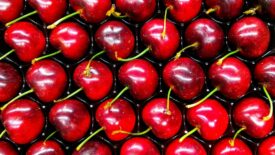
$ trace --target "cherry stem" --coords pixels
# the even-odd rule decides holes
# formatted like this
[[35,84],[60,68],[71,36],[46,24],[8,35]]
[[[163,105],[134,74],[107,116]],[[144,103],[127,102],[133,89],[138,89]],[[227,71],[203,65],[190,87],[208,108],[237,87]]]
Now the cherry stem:
[[243,127],[241,128],[234,134],[233,139],[229,140],[229,143],[233,148],[235,140],[240,133],[245,130],[246,130],[246,127]]
[[167,98],[166,109],[166,113],[167,115],[171,115],[170,106],[170,99],[172,88],[170,87],[167,94]]
[[248,15],[254,15],[257,13],[255,12],[261,9],[261,6],[259,5],[255,6],[257,7],[251,8],[250,9],[243,12],[243,14]]
[[61,18],[50,25],[47,26],[47,29],[53,29],[58,25],[64,21],[70,18],[79,14],[84,10],[81,9],[77,11],[67,15]]
[[265,94],[269,101],[270,106],[270,110],[268,115],[264,117],[263,118],[264,121],[267,121],[272,118],[273,112],[273,102],[270,95],[267,90],[265,86],[263,86],[263,90]]
[[83,141],[76,147],[76,150],[79,151],[89,140],[100,132],[104,130],[104,127],[102,127],[100,128],[93,133]]
[[214,89],[205,96],[205,97],[198,101],[192,104],[186,105],[186,108],[192,108],[200,104],[206,100],[210,97],[215,93],[220,90],[219,89],[217,86],[215,89]]
[[23,93],[19,93],[19,95],[15,97],[3,106],[0,108],[1,112],[2,111],[10,104],[18,99],[31,93],[35,91],[32,89],[29,90]]
[[125,88],[118,93],[120,94],[117,94],[117,95],[112,101],[107,103],[104,108],[106,109],[110,108],[113,103],[118,99],[119,99],[121,95],[129,89],[129,87],[127,86],[125,87],[123,87]]
[[115,6],[114,3],[109,11],[107,11],[106,16],[111,16],[112,15],[116,18],[122,19],[127,17],[127,15],[121,15],[121,13],[120,12],[116,12],[115,10]]
[[53,138],[53,134],[54,135],[58,132],[56,131],[52,132],[50,135],[49,134],[43,142],[44,142],[44,143],[50,139],[52,136]]
[[118,61],[125,62],[131,61],[135,59],[137,59],[145,54],[151,50],[151,47],[147,47],[146,49],[141,52],[137,55],[133,57],[124,59],[122,58],[117,58]]
[[163,32],[161,33],[163,40],[165,37],[166,33],[166,29],[167,25],[166,27],[167,21],[167,14],[169,9],[172,9],[172,6],[170,6],[165,9],[164,17],[164,21]]
[[7,131],[5,128],[0,134],[0,138],[4,137],[3,136]]
[[26,14],[11,21],[5,24],[6,27],[8,27],[13,24],[21,20],[33,15],[39,12],[36,10],[35,10],[31,12]]
[[215,8],[210,8],[204,13],[208,15],[211,13],[215,12],[220,8],[218,7],[213,7]]
[[107,51],[103,50],[99,52],[92,56],[87,65],[85,69],[84,74],[86,74],[86,76],[90,76],[90,67],[92,60],[93,60],[97,57],[105,53]]
[[53,53],[52,53],[39,57],[32,60],[32,64],[33,64],[38,61],[51,57],[56,55],[62,52],[60,51],[62,50],[59,50],[57,51]]
[[186,138],[194,133],[200,129],[197,127],[193,129],[181,137],[179,140],[180,143],[184,141],[185,138],[186,140]]
[[3,56],[0,57],[0,61],[1,60],[5,58],[9,55],[13,53],[15,50],[13,49],[11,50],[3,55]]
[[145,130],[141,132],[133,133],[121,130],[120,128],[120,130],[116,130],[112,132],[112,135],[121,134],[126,134],[135,136],[139,136],[144,135],[151,131],[152,129],[152,127],[150,127]]
[[236,53],[240,52],[240,49],[239,48],[235,50],[230,52],[221,58],[217,61],[217,65],[222,65],[222,64],[224,60],[232,55],[236,54]]
[[82,86],[81,88],[78,89],[64,98],[63,98],[56,100],[52,101],[55,103],[63,101],[68,99],[74,96],[83,90]]
[[178,52],[174,58],[175,59],[176,59],[180,58],[182,53],[188,49],[190,48],[194,48],[192,47],[196,48],[200,45],[199,44],[198,42],[194,42],[194,43],[187,46],[183,48]]

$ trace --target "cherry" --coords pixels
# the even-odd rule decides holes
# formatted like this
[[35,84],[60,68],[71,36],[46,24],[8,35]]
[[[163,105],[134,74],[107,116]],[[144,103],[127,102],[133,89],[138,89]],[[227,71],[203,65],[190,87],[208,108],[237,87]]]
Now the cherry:
[[67,100],[54,104],[49,113],[49,119],[51,124],[55,126],[56,130],[60,133],[62,138],[67,141],[69,142],[73,142],[78,140],[82,138],[86,134],[90,127],[91,121],[91,117],[88,110],[87,109],[83,103],[77,100],[74,100],[70,99],[72,100]]
[[65,154],[64,151],[60,145],[55,141],[51,140],[46,140],[48,141],[38,141],[31,145],[28,150],[27,149],[26,155],[37,155],[35,154],[44,155],[55,155],[53,154],[63,155]]
[[112,155],[112,152],[109,146],[104,143],[100,141],[90,141],[86,143],[79,151],[75,150],[74,151],[72,155],[91,155],[89,154],[96,155]]
[[1,113],[1,119],[6,131],[12,141],[18,144],[27,144],[31,142],[38,137],[40,133],[41,133],[45,123],[45,118],[41,109],[37,103],[31,100],[27,99],[20,99],[13,102],[3,109]]
[[269,108],[265,101],[259,98],[253,97],[249,97],[244,99],[243,99],[238,103],[236,105],[233,111],[233,119],[236,125],[238,125],[242,129],[250,136],[256,138],[262,138],[266,136],[272,131],[274,124],[274,116],[272,116],[268,118],[265,116],[267,116],[269,112]]
[[234,145],[231,145],[230,141],[233,140],[230,138],[225,138],[216,143],[212,149],[212,155],[244,155],[251,155],[253,154],[251,150],[247,145],[247,144],[243,142],[243,141],[239,139],[235,139],[234,141]]
[[269,29],[265,23],[260,19],[255,17],[244,17],[233,24],[229,30],[228,35],[228,39],[230,44],[231,44],[238,49],[237,50],[240,54],[246,58],[252,59],[255,58],[259,57],[265,53],[269,45],[270,39],[270,33]]
[[258,151],[257,154],[260,155],[273,155],[275,152],[275,136],[271,136],[269,137],[263,141],[262,141],[258,147]]
[[133,50],[135,45],[135,38],[132,32],[126,25],[121,22],[117,21],[108,21],[99,27],[95,34],[95,40],[99,47],[103,49],[107,54],[109,58],[116,61],[119,58],[125,58],[129,56]]
[[0,59],[1,60],[10,54],[14,52],[15,52],[19,59],[24,62],[30,62],[35,58],[41,55],[43,52],[45,48],[46,44],[46,40],[44,35],[41,30],[39,30],[36,26],[31,23],[27,22],[17,22],[8,28],[5,32],[4,38],[6,43],[13,49],[2,56]]
[[255,13],[258,12],[263,15],[267,16],[272,19],[275,19],[275,1],[273,0],[257,0],[256,3],[257,5],[255,7],[248,10],[244,12],[244,14],[251,15],[257,14]]
[[120,155],[133,155],[131,154],[140,155],[160,155],[160,152],[154,143],[150,140],[146,138],[142,137],[135,137],[130,139],[129,139],[125,142],[123,144],[120,150]]
[[165,151],[165,155],[199,155],[207,155],[207,153],[205,149],[198,141],[193,138],[186,137],[181,143],[180,140],[181,139],[176,139],[171,142],[167,147]]
[[5,141],[0,141],[0,154],[5,155],[19,155],[18,151],[9,143]]
[[2,0],[0,4],[0,23],[2,23],[4,24],[18,17],[22,11],[24,6],[24,0]]
[[19,91],[22,85],[22,78],[19,72],[13,66],[9,64],[4,62],[0,62],[0,102],[6,102],[8,101],[16,95]]
[[204,85],[205,81],[205,75],[203,70],[199,64],[191,59],[186,57],[182,58],[179,58],[171,61],[164,67],[163,74],[163,79],[166,85],[170,87],[173,91],[176,94],[182,99],[186,100],[190,100],[197,96],[201,91]]
[[171,16],[178,22],[187,22],[191,20],[197,16],[201,9],[202,5],[202,0],[186,0],[182,1],[174,0],[163,0],[165,5],[167,8],[170,7],[169,11],[170,11]]
[[211,14],[209,13],[215,12],[215,16],[220,19],[225,20],[231,20],[239,16],[240,15],[244,4],[244,0],[225,0],[227,1],[221,0],[205,0],[206,5],[210,8],[206,11],[206,14]]

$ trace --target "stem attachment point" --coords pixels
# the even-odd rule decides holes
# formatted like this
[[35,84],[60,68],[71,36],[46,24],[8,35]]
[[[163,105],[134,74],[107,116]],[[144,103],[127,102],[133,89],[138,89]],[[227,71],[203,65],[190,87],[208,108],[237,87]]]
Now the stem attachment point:
[[121,130],[120,128],[120,130],[116,130],[112,132],[112,135],[119,134],[119,133],[122,134],[126,134],[135,136],[139,136],[144,135],[151,131],[152,129],[152,127],[150,127],[145,130],[141,132],[135,133],[133,133]]
[[239,48],[235,50],[230,52],[221,58],[219,60],[218,58],[217,65],[222,65],[222,64],[224,60],[232,55],[236,54],[236,53],[240,52],[241,49]]
[[200,129],[197,127],[188,132],[179,139],[179,141],[180,143],[184,141],[185,138],[186,140],[186,138],[194,133]]
[[168,10],[172,9],[174,7],[172,6],[168,6],[165,10],[164,16],[164,20],[163,33],[162,31],[161,35],[164,40],[166,33],[166,29],[167,25],[166,27],[167,21],[167,16]]
[[107,103],[104,107],[104,109],[106,109],[110,108],[113,103],[119,98],[120,98],[121,95],[129,89],[129,87],[127,86],[125,87],[123,87],[125,88],[118,93],[120,94],[117,94],[117,95],[112,101]]
[[270,106],[269,114],[266,116],[262,118],[264,119],[262,120],[267,121],[272,118],[273,112],[273,102],[270,95],[267,90],[265,86],[263,86],[263,90],[265,94],[268,99]]
[[53,53],[48,54],[37,58],[34,58],[31,63],[33,64],[38,61],[51,57],[56,55],[62,52],[60,51],[62,50],[59,50]]
[[246,127],[243,127],[239,129],[234,135],[233,139],[229,140],[229,143],[232,148],[234,146],[234,142],[237,137],[242,131],[246,130]]
[[199,42],[194,42],[194,43],[187,46],[183,48],[178,52],[174,58],[175,60],[181,57],[181,54],[185,51],[190,48],[197,48],[199,46]]
[[58,25],[64,21],[72,17],[82,13],[83,9],[81,9],[77,11],[67,15],[61,18],[50,25],[47,26],[47,29],[53,29]]
[[81,88],[78,89],[64,98],[63,98],[56,100],[53,101],[54,103],[61,102],[70,98],[77,94],[83,90],[82,86]]

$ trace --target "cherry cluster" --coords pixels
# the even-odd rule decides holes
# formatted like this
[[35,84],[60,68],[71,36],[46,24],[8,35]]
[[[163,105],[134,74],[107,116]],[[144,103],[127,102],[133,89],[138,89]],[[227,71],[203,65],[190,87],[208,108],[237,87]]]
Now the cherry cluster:
[[0,48],[0,95],[1,111],[0,154],[9,155],[23,154],[32,155],[61,155],[65,154],[82,155],[110,155],[114,154],[129,155],[239,155],[268,155],[275,154],[275,146],[273,100],[275,93],[275,0],[256,0],[252,2],[244,0],[101,0],[0,0],[0,7]]

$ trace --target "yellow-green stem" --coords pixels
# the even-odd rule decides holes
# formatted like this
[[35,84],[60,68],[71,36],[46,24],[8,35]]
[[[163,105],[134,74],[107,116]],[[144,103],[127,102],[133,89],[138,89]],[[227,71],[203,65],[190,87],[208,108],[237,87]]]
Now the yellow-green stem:
[[51,137],[57,133],[57,131],[52,132],[50,135],[49,134],[43,142],[44,142],[44,143],[50,139]]
[[47,26],[47,29],[53,29],[58,25],[64,21],[72,17],[80,14],[83,10],[81,9],[73,13],[67,15],[54,22],[53,24]]
[[125,87],[124,88],[124,89],[120,91],[118,95],[110,102],[107,103],[104,108],[106,109],[110,108],[113,103],[118,99],[119,99],[121,95],[129,89],[129,87],[127,86]]
[[273,112],[273,102],[270,95],[267,90],[265,86],[263,86],[263,90],[265,94],[268,99],[270,106],[269,110],[270,108],[270,110],[268,115],[264,117],[263,118],[264,121],[267,121],[272,118]]
[[6,27],[8,27],[13,24],[21,20],[33,15],[39,12],[36,10],[35,10],[31,12],[22,16],[15,19],[5,24]]
[[92,61],[97,57],[105,53],[107,51],[103,50],[99,52],[92,56],[90,60],[89,60],[84,72],[84,73],[87,77],[90,76],[90,66]]
[[243,12],[243,14],[248,15],[255,15],[257,11],[261,9],[261,6],[259,5],[255,6],[257,7],[251,8],[250,9]]
[[102,127],[100,128],[93,133],[83,141],[76,147],[76,150],[79,151],[89,140],[100,132],[104,130],[104,128]]
[[243,127],[239,129],[234,135],[233,139],[229,140],[229,143],[233,148],[235,140],[240,133],[245,130],[246,130],[246,127]]
[[194,48],[192,47],[196,48],[200,45],[199,44],[198,42],[194,42],[194,43],[187,46],[183,48],[178,52],[174,58],[175,59],[176,59],[180,58],[182,53],[188,49],[190,48]]
[[185,138],[186,140],[186,138],[194,133],[200,129],[197,127],[193,129],[181,137],[179,140],[180,143],[184,141]]
[[125,62],[131,61],[137,59],[145,54],[150,51],[150,49],[152,48],[148,47],[146,49],[141,52],[137,55],[133,57],[122,59],[124,58],[117,58],[118,61]]
[[172,6],[170,6],[165,9],[164,20],[163,32],[161,33],[163,40],[165,37],[166,33],[166,29],[167,25],[166,27],[167,23],[167,14],[169,9],[172,9]]
[[8,56],[9,55],[13,53],[14,52],[16,51],[13,49],[11,50],[3,55],[3,56],[0,57],[0,60],[2,60]]
[[6,129],[5,129],[1,132],[0,136],[0,140],[3,136],[7,131]]
[[227,58],[241,51],[240,50],[239,48],[235,50],[230,52],[221,58],[217,61],[217,65],[222,65],[223,61]]
[[150,127],[145,130],[141,132],[135,133],[133,133],[121,130],[116,130],[112,132],[112,135],[119,134],[119,133],[122,134],[126,134],[135,136],[139,136],[144,135],[151,131],[152,129],[152,127]]
[[81,88],[78,89],[64,98],[58,99],[59,100],[54,100],[54,103],[60,102],[68,99],[74,96],[83,90],[82,86]]
[[62,50],[59,50],[57,51],[53,53],[52,53],[39,57],[32,60],[32,64],[33,64],[38,61],[51,57],[56,55],[62,52],[60,51]]
[[172,88],[170,87],[167,94],[167,98],[166,109],[166,113],[167,115],[171,115],[170,106],[170,99]]

